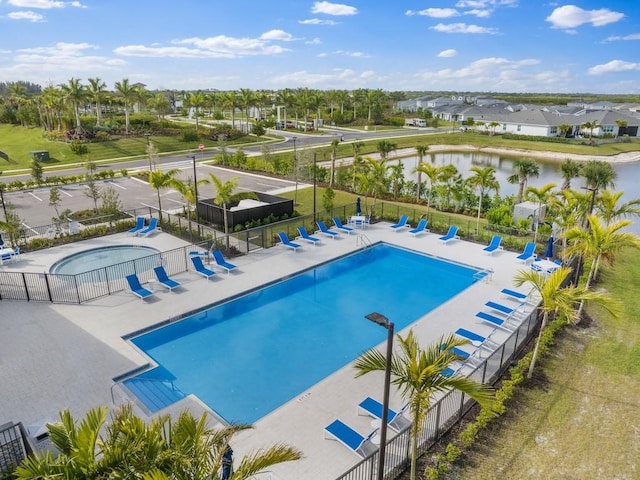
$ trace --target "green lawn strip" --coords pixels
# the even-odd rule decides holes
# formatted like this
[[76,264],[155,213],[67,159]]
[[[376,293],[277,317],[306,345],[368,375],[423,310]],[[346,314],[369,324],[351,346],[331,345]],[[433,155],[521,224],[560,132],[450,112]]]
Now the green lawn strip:
[[640,427],[637,411],[640,395],[640,337],[640,325],[637,320],[640,304],[635,291],[640,275],[640,260],[631,252],[625,252],[618,260],[616,269],[606,271],[598,288],[603,288],[624,301],[624,315],[615,321],[605,313],[592,309],[588,311],[595,319],[591,325],[566,328],[559,336],[549,355],[540,363],[536,381],[526,383],[508,404],[507,414],[482,433],[474,448],[461,458],[462,467],[455,469],[450,478],[481,479],[506,478],[531,479],[582,479],[637,478],[637,460],[640,449],[637,433]]

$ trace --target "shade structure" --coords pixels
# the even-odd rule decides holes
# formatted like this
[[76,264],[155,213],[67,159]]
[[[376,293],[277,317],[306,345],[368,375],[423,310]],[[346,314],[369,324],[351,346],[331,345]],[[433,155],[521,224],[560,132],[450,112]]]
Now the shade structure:
[[545,256],[548,260],[553,258],[553,251],[554,237],[552,236],[548,239],[545,252]]
[[356,215],[361,215],[361,200],[359,196],[356,200]]

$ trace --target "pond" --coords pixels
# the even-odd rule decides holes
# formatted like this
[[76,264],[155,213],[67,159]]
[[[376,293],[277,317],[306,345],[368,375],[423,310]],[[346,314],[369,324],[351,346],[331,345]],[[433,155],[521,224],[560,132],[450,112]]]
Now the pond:
[[[424,157],[425,163],[430,161],[435,165],[440,166],[451,164],[455,166],[464,179],[471,176],[470,168],[475,165],[482,167],[491,166],[496,169],[496,177],[500,184],[500,197],[517,194],[518,185],[509,183],[506,179],[514,173],[513,164],[513,158],[505,157],[495,154],[476,152],[443,152],[429,154]],[[640,197],[640,162],[635,162],[612,164],[616,174],[614,190],[624,192],[622,199],[623,203]],[[536,159],[540,167],[540,176],[529,179],[528,186],[540,187],[552,182],[560,188],[563,182],[560,169],[560,162],[556,161]],[[417,181],[417,175],[414,170],[418,163],[418,157],[407,157],[400,160],[404,165],[405,178],[410,180]],[[629,229],[635,233],[640,235],[640,218],[630,218],[634,223]],[[578,189],[584,185],[583,179],[577,178],[572,181],[572,188]],[[391,159],[390,163],[396,161]]]

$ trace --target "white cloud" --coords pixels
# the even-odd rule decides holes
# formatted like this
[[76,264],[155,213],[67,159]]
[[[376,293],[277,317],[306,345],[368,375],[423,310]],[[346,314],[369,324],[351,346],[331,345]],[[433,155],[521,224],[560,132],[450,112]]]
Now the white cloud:
[[616,73],[634,71],[640,71],[640,63],[629,62],[620,60],[614,60],[605,64],[597,65],[587,70],[590,75],[602,75],[612,73]]
[[245,56],[266,55],[273,55],[280,54],[289,50],[278,45],[270,45],[264,39],[242,38],[237,38],[222,35],[213,37],[203,38],[196,37],[173,41],[173,45],[146,46],[142,45],[129,45],[116,48],[114,52],[122,56],[149,57],[192,58],[236,58]]
[[437,56],[437,57],[444,58],[451,58],[457,56],[457,50],[453,49],[448,49],[441,51]]
[[50,9],[57,8],[65,8],[66,6],[70,6],[80,8],[88,8],[77,1],[66,2],[57,0],[8,0],[7,3],[12,6],[22,8]]
[[83,43],[77,43],[59,42],[52,46],[26,48],[17,50],[22,53],[38,54],[56,56],[81,56],[86,49],[97,49],[97,46],[85,42]]
[[627,41],[640,40],[640,33],[638,34],[631,34],[623,36],[612,36],[608,37],[605,41],[609,42],[618,41]]
[[518,5],[518,0],[459,0],[455,6],[459,8],[474,8],[483,9],[493,7],[502,7],[500,6],[514,7]]
[[348,5],[342,4],[331,3],[326,1],[314,2],[312,9],[312,13],[319,13],[337,16],[343,16],[356,15],[358,12],[357,8]]
[[308,40],[303,43],[313,45],[318,45],[322,43],[320,39],[317,37],[316,37],[311,40]]
[[361,87],[364,81],[370,81],[376,78],[376,72],[369,70],[358,73],[351,69],[335,69],[328,73],[313,73],[306,71],[291,72],[271,78],[271,83],[280,86],[300,85],[327,89],[340,87],[349,88],[347,87],[356,88]]
[[354,51],[356,52],[348,51],[338,50],[333,52],[333,54],[346,56],[351,57],[369,58],[370,56],[362,52]]
[[316,18],[311,18],[313,19],[301,20],[297,22],[304,25],[329,25],[331,26],[336,25],[339,23],[332,20],[324,20]]
[[497,30],[493,28],[482,27],[477,25],[471,25],[463,23],[444,24],[440,23],[435,26],[430,28],[439,32],[446,33],[480,34],[498,34]]
[[490,17],[493,11],[492,10],[482,9],[473,9],[471,10],[463,12],[467,15],[471,15],[475,16],[479,18],[486,18]]
[[545,20],[552,24],[552,28],[565,29],[571,29],[586,24],[590,24],[596,27],[602,26],[619,21],[625,17],[623,13],[612,11],[608,9],[586,10],[573,5],[567,5],[556,8]]
[[278,29],[274,29],[264,33],[260,37],[260,39],[265,40],[291,41],[295,40],[292,35],[282,30]]
[[43,15],[30,11],[18,11],[16,12],[11,12],[7,14],[7,17],[13,20],[27,20],[33,22],[41,22],[45,21]]
[[409,16],[414,15],[427,16],[433,18],[449,18],[461,15],[456,9],[448,8],[428,8],[423,10],[415,11],[410,10],[405,13]]

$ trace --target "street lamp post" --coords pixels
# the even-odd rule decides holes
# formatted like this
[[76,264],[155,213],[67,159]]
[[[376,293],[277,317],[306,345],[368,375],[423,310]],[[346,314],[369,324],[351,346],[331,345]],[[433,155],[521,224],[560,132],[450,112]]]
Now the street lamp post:
[[151,134],[149,133],[144,133],[145,138],[146,136],[147,144],[147,149],[149,165],[149,170],[152,171],[152,166],[151,149],[150,138]]
[[384,469],[386,446],[386,441],[388,422],[390,384],[391,368],[391,361],[393,346],[394,323],[389,321],[386,317],[379,313],[375,312],[365,315],[365,318],[387,329],[387,348],[383,400],[383,404],[380,434],[379,459],[377,480],[383,480],[384,476]]
[[316,218],[316,214],[317,210],[316,205],[316,186],[317,182],[316,177],[316,152],[314,152],[313,157],[313,215],[314,223],[315,225]]
[[294,204],[294,209],[297,204],[297,197],[298,183],[297,166],[297,162],[296,143],[297,137],[293,136],[295,137],[292,137],[293,143],[293,152],[294,156],[293,161],[293,170],[295,183]]
[[193,178],[194,186],[195,206],[196,220],[198,224],[198,229],[199,227],[199,223],[198,206],[197,208],[198,200],[197,180],[196,171],[196,154],[192,155],[187,156],[187,157],[192,159],[193,165]]

